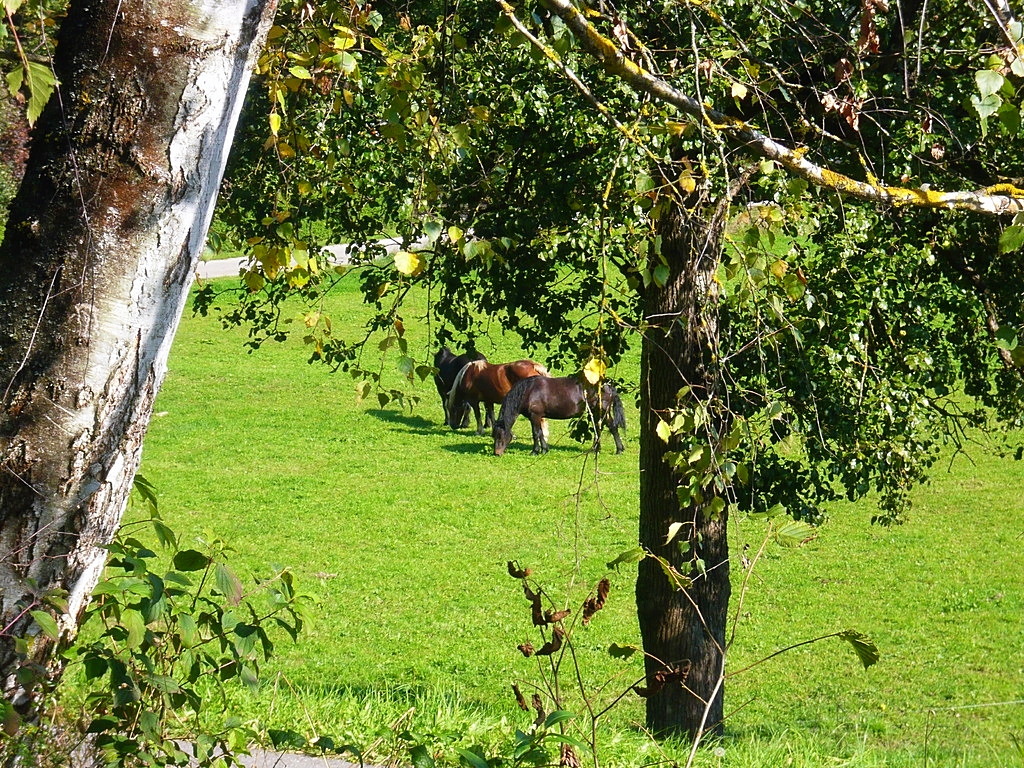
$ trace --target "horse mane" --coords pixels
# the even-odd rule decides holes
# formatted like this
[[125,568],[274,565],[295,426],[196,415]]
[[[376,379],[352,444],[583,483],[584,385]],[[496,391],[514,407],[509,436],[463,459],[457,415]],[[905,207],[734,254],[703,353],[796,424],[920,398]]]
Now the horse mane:
[[550,377],[550,373],[548,369],[542,364],[534,361],[534,366],[541,376]]
[[529,377],[520,380],[514,384],[503,400],[498,416],[495,422],[495,428],[500,427],[504,432],[509,432],[520,414],[520,409],[531,387],[535,385],[534,377]]
[[459,372],[454,380],[448,396],[448,408],[449,412],[453,412],[455,405],[458,391],[467,371],[471,366],[481,370],[487,363],[486,359],[480,359],[466,364]]

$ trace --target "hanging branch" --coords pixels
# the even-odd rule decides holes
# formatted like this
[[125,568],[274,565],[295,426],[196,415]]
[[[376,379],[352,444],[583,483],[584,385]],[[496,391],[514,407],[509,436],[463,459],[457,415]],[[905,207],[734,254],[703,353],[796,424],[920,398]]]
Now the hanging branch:
[[788,148],[745,122],[710,108],[639,66],[624,55],[616,44],[598,32],[588,20],[567,0],[540,0],[546,8],[560,17],[575,35],[581,47],[596,58],[608,73],[623,80],[634,90],[675,107],[684,113],[700,120],[704,127],[727,134],[762,157],[776,162],[795,175],[817,186],[832,189],[842,194],[888,206],[936,209],[964,210],[989,215],[1010,215],[1024,212],[1024,190],[1010,184],[1001,184],[974,191],[943,191],[924,188],[913,189],[883,185],[874,181],[860,181],[816,164],[804,157],[804,150]]

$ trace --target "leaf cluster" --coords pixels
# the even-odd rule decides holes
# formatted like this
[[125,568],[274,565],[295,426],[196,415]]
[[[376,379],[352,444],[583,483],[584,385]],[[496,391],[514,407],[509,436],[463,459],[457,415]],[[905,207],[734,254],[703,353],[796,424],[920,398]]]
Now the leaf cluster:
[[81,666],[89,688],[84,701],[85,729],[110,765],[208,765],[246,753],[256,734],[234,715],[213,727],[207,724],[227,681],[238,680],[251,687],[257,687],[260,663],[273,655],[275,628],[296,640],[308,617],[307,599],[296,591],[291,572],[282,568],[247,588],[227,564],[228,547],[215,540],[200,549],[180,548],[175,535],[155,512],[153,491],[142,484],[140,492],[151,506],[150,522],[167,553],[168,563],[135,537],[123,533],[109,548],[108,571],[94,592],[83,623],[83,638],[64,654],[67,659]]

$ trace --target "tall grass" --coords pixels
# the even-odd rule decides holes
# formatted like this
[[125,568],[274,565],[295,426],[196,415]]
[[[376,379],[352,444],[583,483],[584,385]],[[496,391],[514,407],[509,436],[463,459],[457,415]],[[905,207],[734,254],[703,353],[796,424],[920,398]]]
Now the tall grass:
[[[146,443],[143,473],[158,487],[164,519],[186,535],[224,538],[234,546],[238,571],[259,570],[270,563],[290,564],[319,603],[318,620],[297,645],[282,643],[257,695],[237,690],[236,702],[258,727],[291,729],[366,745],[378,740],[381,726],[398,723],[438,737],[459,733],[478,743],[501,740],[533,719],[516,708],[509,683],[538,681],[536,662],[524,659],[515,646],[534,637],[520,586],[505,573],[508,559],[532,568],[559,601],[576,608],[618,552],[635,545],[638,484],[635,407],[629,402],[626,454],[588,455],[555,423],[548,456],[532,457],[525,421],[508,455],[493,458],[486,438],[442,428],[440,406],[430,381],[415,385],[423,400],[413,411],[356,401],[353,379],[307,363],[300,341],[243,352],[243,332],[223,330],[215,318],[184,317]],[[727,680],[727,740],[701,753],[700,765],[992,766],[1024,764],[1016,743],[1024,742],[1024,604],[1022,464],[978,450],[972,461],[958,456],[917,494],[910,522],[893,530],[870,526],[871,504],[836,505],[818,538],[798,551],[770,549],[755,571],[741,611],[729,668],[738,670],[789,644],[850,627],[871,635],[882,651],[882,661],[866,672],[838,640],[799,648]],[[597,700],[609,700],[641,676],[640,661],[611,659],[608,644],[638,644],[631,568],[613,573],[609,606],[577,638],[582,678]],[[633,765],[685,757],[683,748],[657,746],[642,733],[642,703],[629,695],[600,725],[603,763]],[[757,522],[736,520],[730,532],[734,554],[757,549],[764,531]],[[405,314],[411,349],[425,362],[432,356],[419,305]],[[335,298],[334,322],[353,327],[367,313],[351,289]],[[524,356],[516,339],[497,332],[479,348],[494,360]],[[635,383],[637,361],[631,358],[612,374]],[[579,711],[582,703],[568,695],[564,706]],[[737,561],[732,569],[738,587],[744,572]],[[569,689],[576,674],[563,668]]]

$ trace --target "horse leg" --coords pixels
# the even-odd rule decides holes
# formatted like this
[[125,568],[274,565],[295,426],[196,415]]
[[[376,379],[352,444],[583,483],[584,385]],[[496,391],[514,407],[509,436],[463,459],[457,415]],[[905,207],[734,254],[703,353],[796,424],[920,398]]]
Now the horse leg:
[[485,423],[485,427],[489,429],[493,428],[494,424],[494,407],[492,403],[489,402],[485,404],[486,418]]
[[534,446],[533,449],[533,454],[538,455],[547,453],[549,449],[547,442],[545,438],[543,424],[544,420],[530,415]]
[[477,435],[482,436],[485,434],[484,428],[481,417],[480,406],[480,401],[473,401],[473,407],[477,428]]

